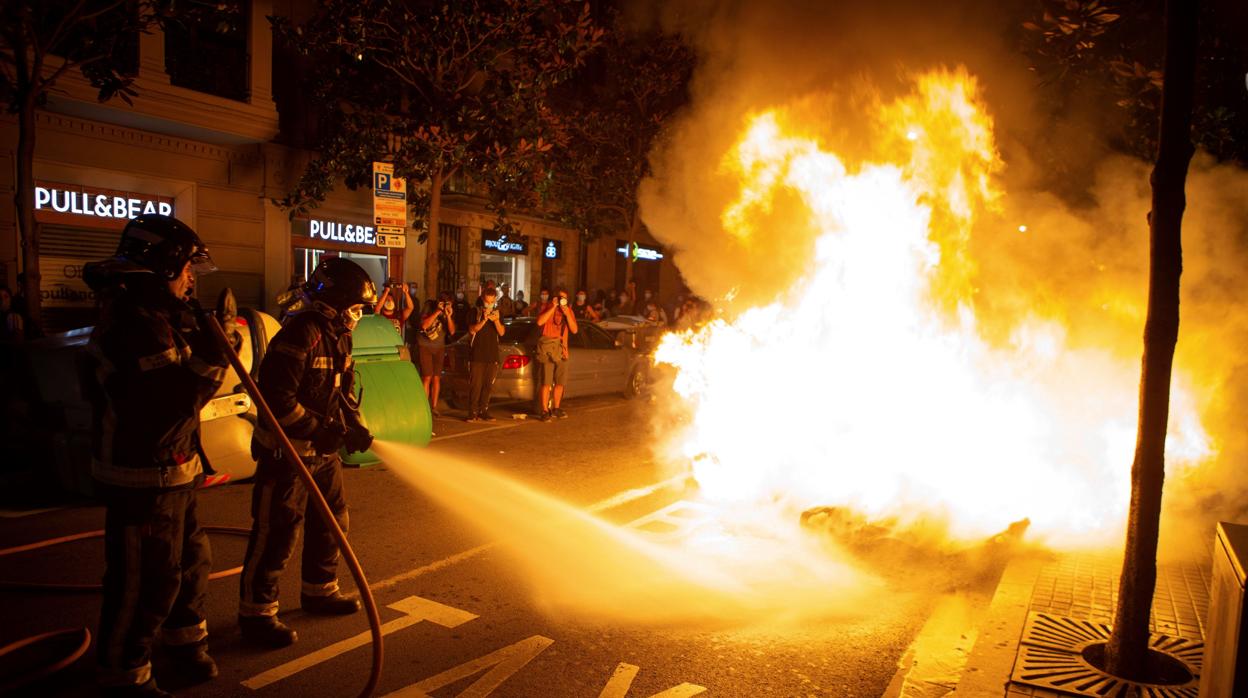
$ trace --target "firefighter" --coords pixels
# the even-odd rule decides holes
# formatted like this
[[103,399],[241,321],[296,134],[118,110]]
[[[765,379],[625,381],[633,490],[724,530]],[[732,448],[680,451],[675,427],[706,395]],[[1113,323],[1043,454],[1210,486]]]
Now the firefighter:
[[[305,285],[298,307],[271,341],[260,367],[258,387],[314,478],[344,532],[348,527],[348,514],[343,488],[340,448],[353,452],[367,450],[373,438],[362,422],[352,389],[354,376],[350,334],[366,308],[378,302],[375,285],[366,272],[354,262],[341,258],[323,258]],[[257,426],[251,447],[258,462],[252,501],[253,523],[240,582],[239,622],[244,640],[272,649],[295,643],[297,633],[278,619],[278,579],[290,557],[301,525],[304,529],[301,604],[306,612],[323,615],[346,615],[360,610],[358,599],[341,594],[336,576],[338,545],[317,510],[308,512],[308,492],[282,453],[279,438],[263,423]]]
[[208,538],[197,520],[196,486],[202,481],[204,469],[199,441],[199,412],[223,381],[228,361],[223,350],[205,327],[190,296],[197,274],[214,270],[206,247],[192,229],[173,217],[144,214],[125,225],[115,257],[84,266],[85,279],[104,301],[101,319],[91,334],[83,366],[83,388],[94,409],[92,473],[106,506],[103,598],[97,648],[100,684],[105,696],[167,696],[152,676],[151,655],[158,630],[171,666],[184,682],[202,682],[217,676],[218,670],[208,652],[204,605],[211,558]]

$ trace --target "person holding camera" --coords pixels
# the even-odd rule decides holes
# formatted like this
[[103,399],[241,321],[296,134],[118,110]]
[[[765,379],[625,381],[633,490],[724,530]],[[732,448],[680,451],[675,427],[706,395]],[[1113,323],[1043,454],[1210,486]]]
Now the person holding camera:
[[541,421],[548,421],[553,418],[566,418],[567,414],[561,407],[570,358],[568,340],[569,334],[578,332],[577,318],[570,305],[567,290],[559,289],[548,303],[543,306],[537,317],[537,323],[541,329],[537,350],[537,359],[542,369],[542,384],[540,390]]
[[419,368],[423,385],[433,417],[441,417],[438,407],[440,387],[440,375],[443,365],[447,338],[456,332],[453,308],[450,295],[443,292],[436,301],[432,300],[427,301],[420,323],[420,333],[417,340]]
[[485,286],[480,299],[481,306],[477,312],[477,320],[470,326],[471,340],[469,405],[467,422],[494,421],[494,417],[488,411],[491,390],[499,368],[499,340],[506,333],[497,304],[498,290],[491,286]]
[[[361,266],[345,258],[323,258],[304,286],[301,309],[293,313],[271,341],[259,368],[258,388],[305,464],[344,532],[349,528],[339,451],[366,452],[374,439],[363,422],[353,388],[352,332],[367,307],[373,307],[377,300],[375,284]],[[338,546],[329,527],[314,509],[308,516],[308,492],[285,455],[281,439],[265,421],[256,425],[251,448],[257,463],[251,508],[253,519],[240,580],[239,624],[244,641],[268,648],[286,647],[297,640],[296,632],[278,619],[278,581],[291,555],[301,527],[303,531],[301,606],[309,614],[342,615],[359,611],[359,600],[341,594],[337,578]]]
[[[381,297],[375,305],[374,312],[388,319],[402,337],[403,329],[414,310],[414,303],[408,287],[403,283],[391,280],[386,286]],[[400,297],[403,302],[399,302]]]

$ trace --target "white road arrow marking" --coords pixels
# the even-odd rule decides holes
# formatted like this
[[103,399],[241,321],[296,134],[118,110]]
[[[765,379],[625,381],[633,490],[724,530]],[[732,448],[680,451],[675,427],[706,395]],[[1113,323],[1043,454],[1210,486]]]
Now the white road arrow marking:
[[[402,612],[404,616],[383,624],[381,631],[384,636],[424,621],[428,621],[446,628],[454,628],[478,617],[477,615],[417,596],[410,596],[387,607]],[[259,689],[371,642],[371,632],[364,632],[300,657],[243,681],[242,685],[254,690]]]
[[[608,682],[600,694],[598,698],[625,698],[639,670],[638,666],[625,663],[619,663]],[[705,687],[687,683],[683,683],[677,686],[651,696],[650,698],[686,698],[697,695],[706,691]]]
[[484,675],[457,695],[457,698],[486,698],[508,678],[512,676],[553,643],[552,639],[536,635],[469,661],[387,695],[383,698],[430,698],[430,693],[450,685],[488,669]]

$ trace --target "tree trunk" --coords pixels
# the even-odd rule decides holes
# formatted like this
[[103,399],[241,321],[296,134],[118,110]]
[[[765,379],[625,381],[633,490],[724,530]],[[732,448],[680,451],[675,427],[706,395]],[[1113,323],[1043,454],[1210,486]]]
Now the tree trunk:
[[439,257],[440,237],[439,224],[442,190],[444,178],[443,174],[440,170],[432,176],[430,184],[431,188],[431,196],[428,217],[428,230],[426,238],[426,268],[425,289],[426,295],[430,298],[436,298],[440,290],[438,280],[440,261]]
[[1132,469],[1132,486],[1124,559],[1113,631],[1107,647],[1106,670],[1123,678],[1144,678],[1147,667],[1150,614],[1156,579],[1156,558],[1164,474],[1164,456],[1173,356],[1178,335],[1180,275],[1182,270],[1181,225],[1185,204],[1185,179],[1193,150],[1190,131],[1197,36],[1198,0],[1168,0],[1166,10],[1166,56],[1157,160],[1151,176],[1152,208],[1150,215],[1150,264],[1148,306],[1144,337],[1137,444]]
[[26,297],[29,326],[27,330],[28,335],[42,327],[41,308],[41,279],[39,253],[39,233],[34,218],[34,179],[33,170],[36,135],[36,102],[33,91],[24,99],[19,114],[19,129],[16,170],[17,178],[14,199],[18,220],[18,230],[21,242],[24,278],[23,290]]

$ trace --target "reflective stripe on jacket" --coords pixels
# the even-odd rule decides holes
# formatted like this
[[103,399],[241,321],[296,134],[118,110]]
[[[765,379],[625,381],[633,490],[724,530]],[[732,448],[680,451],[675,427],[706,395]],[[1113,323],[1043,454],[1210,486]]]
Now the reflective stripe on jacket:
[[225,358],[215,351],[210,362],[192,349],[193,341],[211,341],[196,328],[190,311],[171,298],[140,298],[137,292],[123,291],[107,308],[99,325],[93,330],[83,362],[83,387],[94,408],[92,475],[100,482],[121,487],[168,489],[189,486],[202,471],[199,447],[200,410],[217,390],[225,377]]
[[[330,320],[316,310],[310,309],[292,315],[270,342],[260,366],[258,383],[262,394],[283,429],[301,456],[314,454],[311,441],[325,418],[326,410],[342,409],[344,422],[349,426],[359,423],[359,414],[343,401],[334,399],[336,389],[344,396],[351,394],[354,382],[351,336],[349,332],[336,333]],[[263,450],[276,450],[281,447],[280,439],[262,420],[255,429],[254,440]]]

